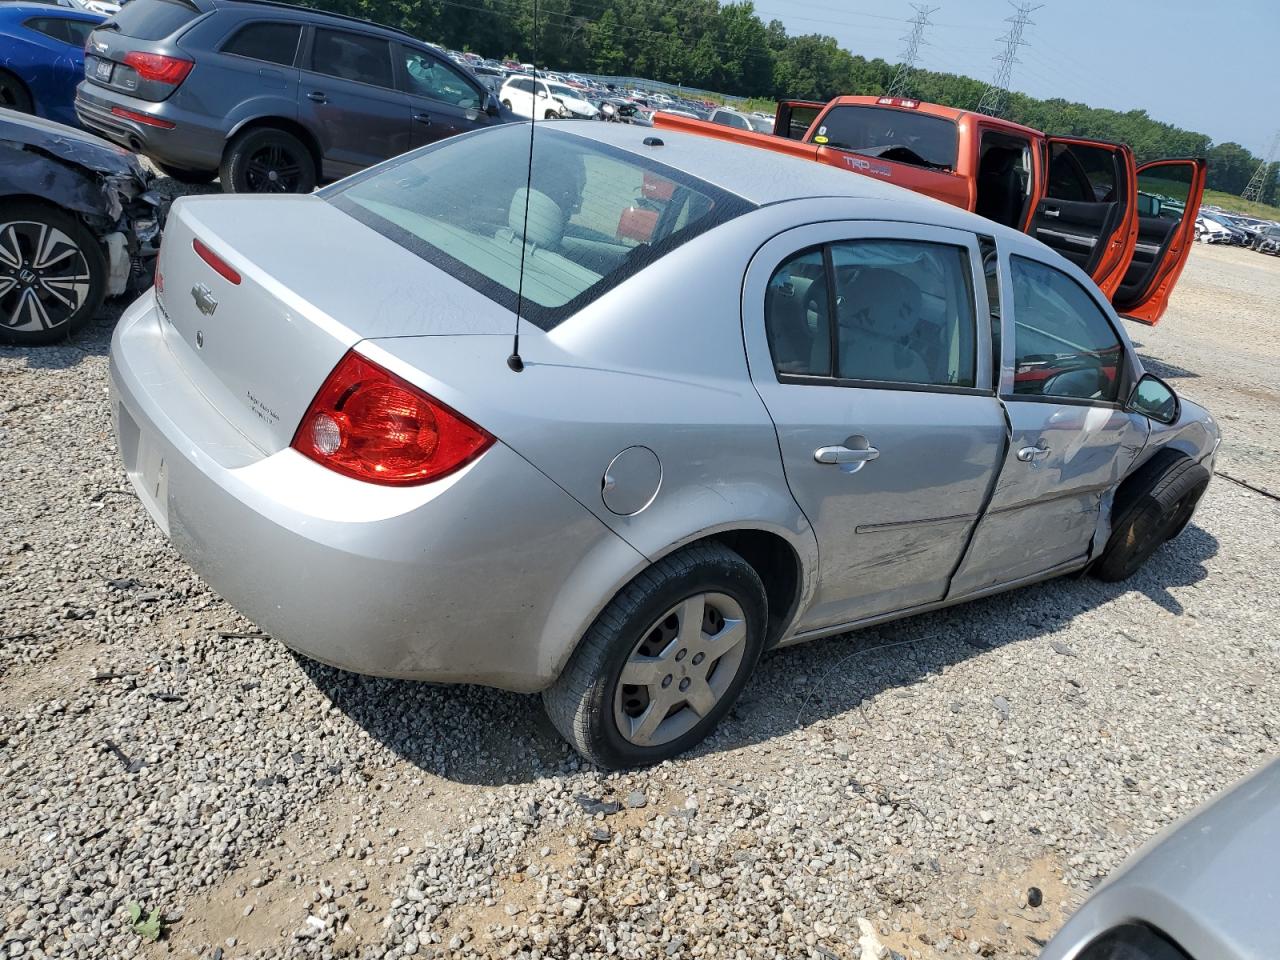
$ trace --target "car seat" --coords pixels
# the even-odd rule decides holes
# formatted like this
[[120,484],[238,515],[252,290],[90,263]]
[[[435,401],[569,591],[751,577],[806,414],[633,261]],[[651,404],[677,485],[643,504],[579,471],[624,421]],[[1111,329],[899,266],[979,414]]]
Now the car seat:
[[923,298],[919,287],[903,274],[886,268],[868,267],[858,271],[857,276],[842,289],[837,308],[839,328],[839,378],[928,384],[934,382],[919,346],[918,338],[921,331]]

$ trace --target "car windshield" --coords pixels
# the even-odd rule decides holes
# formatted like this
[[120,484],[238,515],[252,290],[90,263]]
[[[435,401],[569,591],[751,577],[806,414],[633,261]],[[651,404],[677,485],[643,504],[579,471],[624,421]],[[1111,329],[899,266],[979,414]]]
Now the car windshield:
[[773,134],[774,122],[772,118],[767,119],[753,116],[747,118],[752,129],[759,133]]
[[837,106],[829,110],[811,137],[810,142],[896,162],[942,170],[954,170],[957,152],[957,127],[953,121],[912,111],[880,106]]
[[554,83],[549,83],[548,86],[552,95],[564,98],[581,99],[581,94],[576,90],[565,85]]
[[548,330],[643,268],[699,234],[752,208],[750,202],[644,157],[559,130],[535,127],[531,190],[526,190],[531,131],[528,126],[512,124],[442,142],[357,176],[321,193],[335,206],[506,307],[516,309],[518,290],[523,292],[522,316]]

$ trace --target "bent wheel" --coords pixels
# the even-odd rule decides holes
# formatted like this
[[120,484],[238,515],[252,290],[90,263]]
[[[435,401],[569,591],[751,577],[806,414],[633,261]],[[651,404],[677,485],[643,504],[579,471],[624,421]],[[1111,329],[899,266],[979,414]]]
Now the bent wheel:
[[695,546],[656,563],[625,587],[596,619],[556,682],[542,694],[547,711],[555,727],[585,757],[603,767],[632,767],[655,763],[687,750],[707,736],[732,705],[756,664],[764,645],[767,604],[763,586],[753,568],[739,555],[717,543]]
[[1113,508],[1112,532],[1105,547],[1089,571],[1096,577],[1107,582],[1121,581],[1136,573],[1161,544],[1176,537],[1187,525],[1210,480],[1209,471],[1176,450],[1162,450],[1138,470],[1117,495]]

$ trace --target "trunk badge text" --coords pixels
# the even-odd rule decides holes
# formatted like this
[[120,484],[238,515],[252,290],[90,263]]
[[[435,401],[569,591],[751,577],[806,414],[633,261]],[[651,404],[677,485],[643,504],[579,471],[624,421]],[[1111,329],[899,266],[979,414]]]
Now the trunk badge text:
[[207,316],[212,316],[217,309],[218,303],[207,286],[199,282],[190,291],[197,307],[201,313]]

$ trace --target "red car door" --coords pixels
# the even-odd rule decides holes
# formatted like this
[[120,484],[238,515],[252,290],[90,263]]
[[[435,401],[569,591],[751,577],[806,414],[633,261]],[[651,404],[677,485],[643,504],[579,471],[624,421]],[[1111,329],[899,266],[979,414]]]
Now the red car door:
[[1157,160],[1144,164],[1137,169],[1138,187],[1138,236],[1136,250],[1122,282],[1112,299],[1117,310],[1128,318],[1151,325],[1157,324],[1167,308],[1169,297],[1185,264],[1194,240],[1195,223],[1203,194],[1207,164],[1203,158]]

